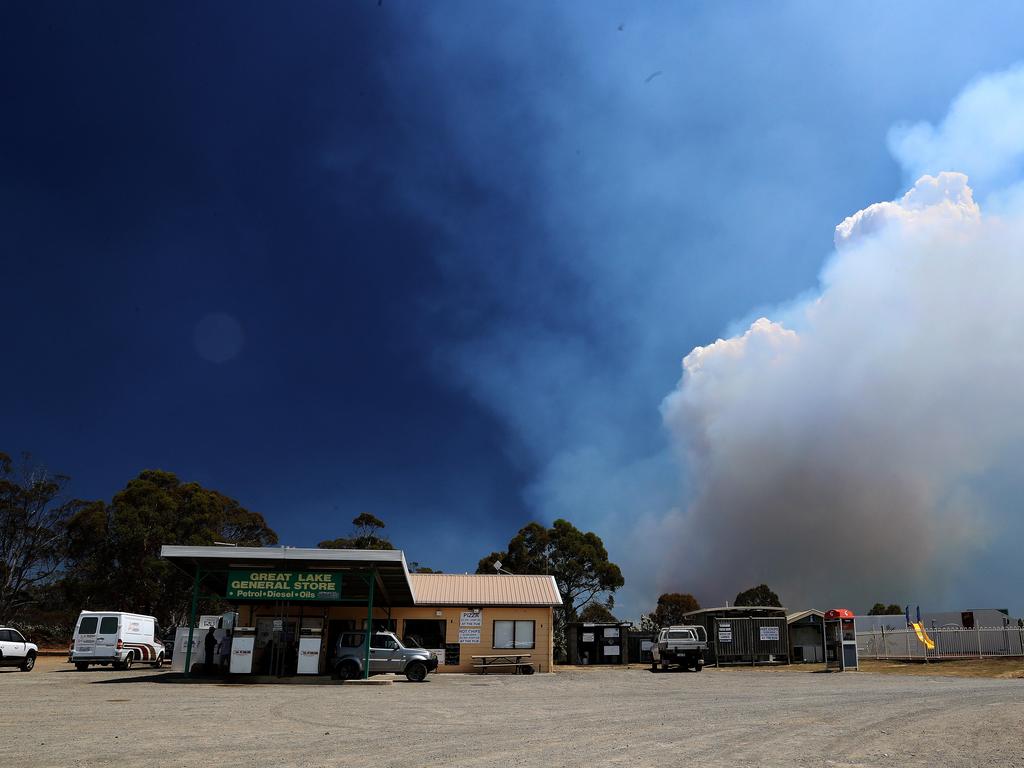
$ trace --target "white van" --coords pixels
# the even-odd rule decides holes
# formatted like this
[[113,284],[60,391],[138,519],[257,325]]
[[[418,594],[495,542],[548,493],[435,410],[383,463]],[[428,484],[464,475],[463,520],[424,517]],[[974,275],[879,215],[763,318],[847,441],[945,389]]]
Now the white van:
[[151,616],[119,612],[104,612],[82,611],[76,623],[68,660],[80,670],[87,670],[90,664],[111,665],[116,669],[129,669],[136,662],[149,663],[159,668],[164,662],[165,649],[160,637],[156,619]]

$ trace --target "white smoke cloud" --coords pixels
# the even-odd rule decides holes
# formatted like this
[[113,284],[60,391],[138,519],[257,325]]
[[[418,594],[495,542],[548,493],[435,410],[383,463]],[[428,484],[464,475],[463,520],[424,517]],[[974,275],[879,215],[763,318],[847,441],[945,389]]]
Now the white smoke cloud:
[[[682,453],[695,492],[681,529],[696,557],[684,559],[665,582],[691,585],[706,600],[728,599],[739,589],[766,580],[792,605],[830,605],[940,595],[970,561],[1019,514],[1010,504],[992,504],[979,489],[980,479],[1000,469],[1024,436],[1024,348],[1018,339],[1024,320],[1020,289],[1024,284],[1024,217],[1020,211],[996,217],[983,214],[963,173],[924,175],[900,200],[875,204],[846,219],[835,229],[836,253],[823,275],[820,294],[787,308],[775,321],[761,317],[741,335],[695,349],[683,359],[683,379],[661,405],[664,419]],[[956,159],[955,144],[969,143],[958,127],[982,99],[968,91],[928,145],[930,156]],[[1012,78],[985,80],[978,85],[991,104],[991,82],[1019,83],[1019,69]],[[1024,114],[1024,94],[1011,111]]]
[[1024,66],[1019,66],[980,78],[955,99],[943,121],[936,126],[926,122],[896,125],[889,133],[890,150],[906,170],[910,179],[944,170],[954,169],[968,174],[975,188],[986,194],[1020,180],[1024,171]]

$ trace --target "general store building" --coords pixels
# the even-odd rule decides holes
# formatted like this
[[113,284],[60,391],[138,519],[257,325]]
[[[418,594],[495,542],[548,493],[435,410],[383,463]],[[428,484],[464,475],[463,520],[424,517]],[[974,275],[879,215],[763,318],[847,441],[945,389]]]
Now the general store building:
[[553,664],[553,609],[562,604],[554,578],[542,575],[410,573],[402,550],[347,550],[164,545],[160,555],[188,574],[192,582],[193,614],[189,626],[195,626],[195,608],[201,598],[222,598],[237,614],[237,627],[231,634],[254,633],[253,670],[268,674],[287,675],[295,672],[288,653],[297,653],[300,637],[307,648],[319,636],[319,673],[328,673],[336,642],[342,632],[367,628],[392,630],[405,643],[434,650],[441,660],[438,672],[472,672],[474,656],[513,651],[528,655],[537,672],[550,672]]

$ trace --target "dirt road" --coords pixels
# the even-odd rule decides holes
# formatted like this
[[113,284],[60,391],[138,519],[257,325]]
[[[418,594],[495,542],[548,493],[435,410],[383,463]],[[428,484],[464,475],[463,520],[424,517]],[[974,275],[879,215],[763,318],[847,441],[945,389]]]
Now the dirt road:
[[150,670],[75,672],[57,660],[44,660],[33,673],[0,672],[0,765],[63,768],[71,766],[352,766],[487,766],[639,765],[956,766],[1024,764],[1024,681],[869,674],[764,674],[708,669],[701,673],[652,674],[641,669],[564,672],[523,677],[440,675],[422,684],[399,682],[389,686],[266,686],[171,683],[169,674]]

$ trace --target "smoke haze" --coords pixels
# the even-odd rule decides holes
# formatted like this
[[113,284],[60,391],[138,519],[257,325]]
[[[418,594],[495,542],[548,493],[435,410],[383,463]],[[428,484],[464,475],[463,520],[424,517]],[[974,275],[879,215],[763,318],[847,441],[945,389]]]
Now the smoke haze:
[[871,205],[836,226],[836,252],[823,274],[821,292],[778,312],[775,320],[760,318],[741,334],[695,349],[684,358],[680,386],[663,402],[663,415],[694,482],[694,498],[681,525],[684,536],[703,545],[676,577],[711,594],[719,584],[768,581],[789,597],[822,605],[865,602],[868,595],[942,594],[996,538],[1018,527],[1020,514],[1012,500],[985,500],[984,486],[1018,457],[1024,429],[1024,347],[1020,342],[1024,313],[1020,292],[1024,284],[1024,217],[1020,208],[1004,206],[1000,216],[987,216],[975,201],[966,175],[942,168],[975,168],[995,200],[1013,182],[1024,144],[1024,71],[1017,69],[981,80],[960,96],[939,129],[925,124],[893,130],[891,143],[911,171],[927,171],[900,200]]
[[[464,151],[468,177],[457,180],[492,218],[458,217],[423,192],[412,203],[444,233],[446,279],[470,286],[479,300],[463,306],[463,337],[437,351],[438,372],[494,412],[506,427],[505,449],[529,479],[525,502],[536,520],[564,517],[601,535],[627,577],[616,610],[628,618],[652,609],[659,591],[692,591],[706,606],[732,598],[739,590],[765,580],[793,607],[845,603],[860,611],[878,600],[1010,602],[1005,577],[1010,560],[1020,441],[1019,358],[1013,340],[1022,320],[1012,285],[1020,285],[1012,167],[1022,155],[1014,144],[1016,71],[975,81],[934,124],[895,121],[943,114],[957,85],[969,82],[979,61],[1002,67],[1008,55],[964,32],[962,56],[930,58],[902,49],[936,18],[915,5],[881,19],[858,15],[844,31],[803,4],[770,15],[744,6],[745,25],[762,32],[744,37],[732,9],[664,7],[645,15],[623,6],[529,20],[514,12],[454,25],[446,14],[427,14],[416,26],[426,31],[421,67],[461,73],[442,110],[447,132]],[[995,164],[974,155],[971,129],[1003,120]],[[948,23],[969,30],[978,20],[949,5]],[[503,35],[482,45],[475,25],[500,26]]]
[[821,294],[780,312],[781,322],[760,318],[741,335],[696,348],[684,358],[681,385],[663,402],[664,419],[685,455],[685,465],[694,478],[695,496],[683,526],[689,540],[703,543],[678,578],[710,594],[720,584],[769,582],[790,598],[822,605],[863,600],[866,594],[918,595],[957,577],[1015,510],[988,508],[973,487],[1024,434],[1024,355],[1017,339],[1024,317],[1018,291],[1024,280],[1020,249],[1024,229],[1020,218],[993,220],[981,214],[962,173],[924,176],[899,202],[873,205],[837,226],[838,252],[824,274]]

